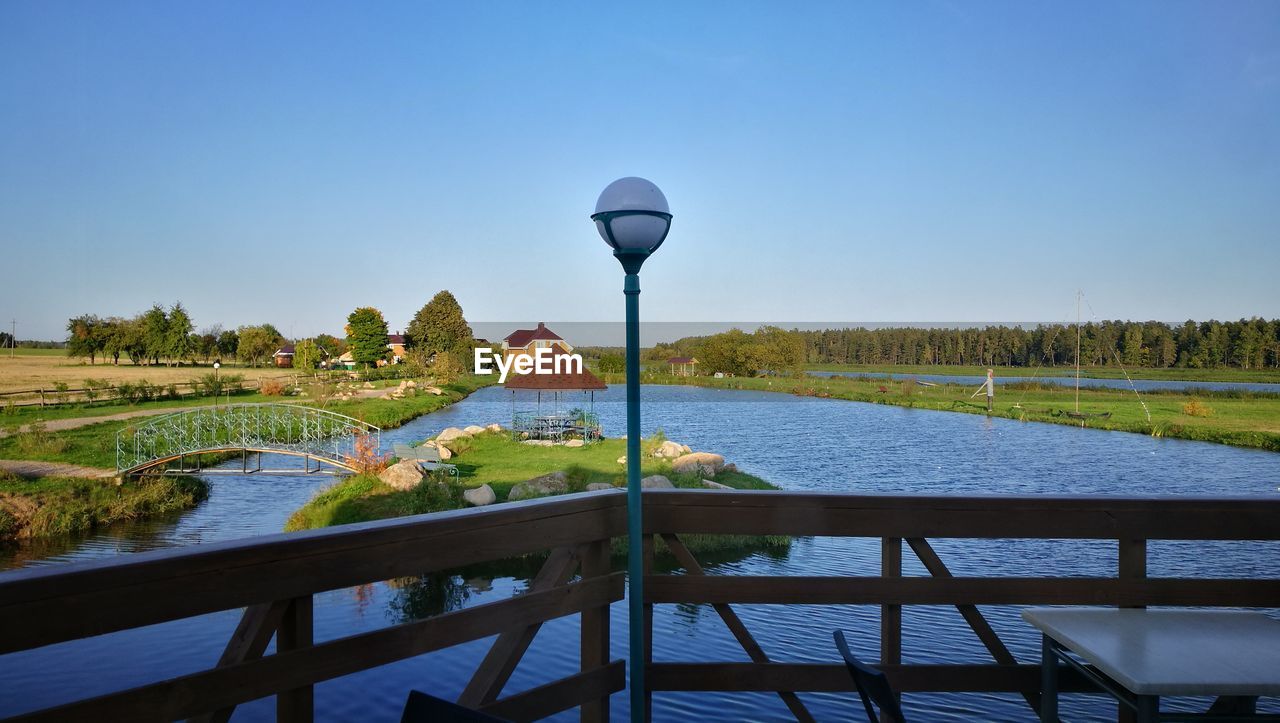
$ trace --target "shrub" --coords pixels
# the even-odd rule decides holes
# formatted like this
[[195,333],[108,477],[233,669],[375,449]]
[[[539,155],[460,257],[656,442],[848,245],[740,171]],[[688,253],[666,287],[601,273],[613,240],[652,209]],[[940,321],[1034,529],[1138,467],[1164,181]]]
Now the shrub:
[[259,390],[263,395],[270,396],[283,396],[285,391],[285,384],[278,380],[269,380],[265,379],[260,382]]
[[27,426],[25,430],[21,431],[14,435],[15,446],[22,455],[35,457],[64,452],[68,445],[67,440],[48,430],[42,422],[37,421]]
[[56,401],[60,404],[64,404],[68,403],[70,397],[69,392],[69,385],[65,382],[56,382],[54,385],[54,394]]
[[87,400],[91,405],[100,395],[101,391],[110,388],[110,384],[108,380],[89,378],[83,380],[84,393]]
[[180,394],[177,387],[176,383],[169,383],[166,389],[167,396],[171,399],[180,399]]
[[1209,417],[1214,414],[1214,410],[1196,397],[1193,397],[1183,405],[1182,410],[1183,414],[1194,417]]
[[202,394],[215,397],[220,396],[224,387],[224,380],[215,373],[209,373],[192,380],[193,389],[197,389]]
[[352,455],[343,455],[347,463],[359,474],[371,474],[375,475],[387,468],[392,456],[388,454],[379,454],[378,447],[378,441],[372,434],[359,434],[356,439]]

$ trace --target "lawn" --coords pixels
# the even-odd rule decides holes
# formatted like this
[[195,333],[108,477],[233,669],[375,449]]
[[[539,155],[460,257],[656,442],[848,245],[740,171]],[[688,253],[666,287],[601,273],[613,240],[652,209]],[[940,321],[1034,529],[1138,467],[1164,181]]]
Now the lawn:
[[[917,375],[984,376],[987,368],[994,368],[997,376],[1037,377],[1071,377],[1075,375],[1075,366],[1033,367],[1021,367],[965,365],[869,365],[847,364],[811,364],[805,366],[805,370],[857,374],[892,374],[896,378]],[[1280,383],[1280,369],[1266,369],[1248,370],[1229,368],[1205,369],[1170,368],[1131,368],[1126,370],[1130,378],[1163,381],[1228,382]],[[1081,377],[1116,379],[1125,379],[1125,371],[1117,367],[1082,367]]]
[[[1023,383],[997,387],[994,416],[1195,440],[1280,451],[1280,395],[1242,392],[1209,392],[1194,394],[1166,391],[1137,394],[1130,390],[1093,388],[1080,390],[1080,411],[1094,416],[1081,420],[1066,415],[1075,410],[1075,389],[1052,384]],[[675,377],[664,374],[646,374],[645,383],[691,385],[717,388],[759,390],[955,412],[986,414],[984,397],[970,398],[977,385],[945,384],[925,387],[904,379],[824,378],[751,378]]]
[[137,480],[118,485],[113,480],[49,477],[36,480],[26,480],[0,472],[0,542],[23,538],[84,532],[110,523],[191,508],[207,498],[209,487],[203,480],[187,477],[162,477]]

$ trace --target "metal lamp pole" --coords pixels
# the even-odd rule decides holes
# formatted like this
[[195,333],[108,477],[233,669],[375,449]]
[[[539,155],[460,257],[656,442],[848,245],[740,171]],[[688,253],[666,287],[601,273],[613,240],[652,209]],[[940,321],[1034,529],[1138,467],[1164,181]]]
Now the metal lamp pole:
[[638,273],[643,263],[664,241],[669,230],[671,218],[665,197],[654,184],[639,178],[623,178],[609,185],[600,196],[593,218],[601,235],[612,247],[625,272],[624,287],[626,306],[627,501],[628,515],[628,598],[630,719],[635,723],[645,721],[646,707],[643,575],[641,467],[639,298],[640,290]]

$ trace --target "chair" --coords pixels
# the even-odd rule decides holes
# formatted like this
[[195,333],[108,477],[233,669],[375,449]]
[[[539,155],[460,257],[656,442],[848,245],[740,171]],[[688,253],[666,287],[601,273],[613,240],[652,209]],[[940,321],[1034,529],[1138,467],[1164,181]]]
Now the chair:
[[401,723],[506,723],[506,719],[500,718],[453,703],[412,689],[409,695],[401,719]]
[[[867,714],[870,723],[880,723],[885,720],[895,723],[906,723],[900,705],[883,672],[858,660],[851,652],[842,631],[836,630],[833,634],[835,643],[854,681]],[[883,717],[878,719],[874,707],[879,708]]]

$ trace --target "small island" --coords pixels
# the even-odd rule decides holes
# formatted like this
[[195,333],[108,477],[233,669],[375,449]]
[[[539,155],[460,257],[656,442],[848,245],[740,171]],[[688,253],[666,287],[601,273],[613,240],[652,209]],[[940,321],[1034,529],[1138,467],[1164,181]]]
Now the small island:
[[[437,449],[445,463],[428,472],[415,460],[382,459],[378,467],[346,478],[325,489],[291,516],[285,529],[291,531],[524,500],[573,493],[626,489],[626,438],[604,438],[588,443],[578,438],[560,441],[524,439],[495,423],[485,427],[449,428],[421,444]],[[642,476],[645,489],[775,490],[779,487],[741,470],[718,454],[693,450],[658,433],[642,441]],[[752,538],[733,536],[705,536],[688,544],[702,550],[789,545],[789,538],[775,536]],[[616,546],[615,554],[625,551]]]

